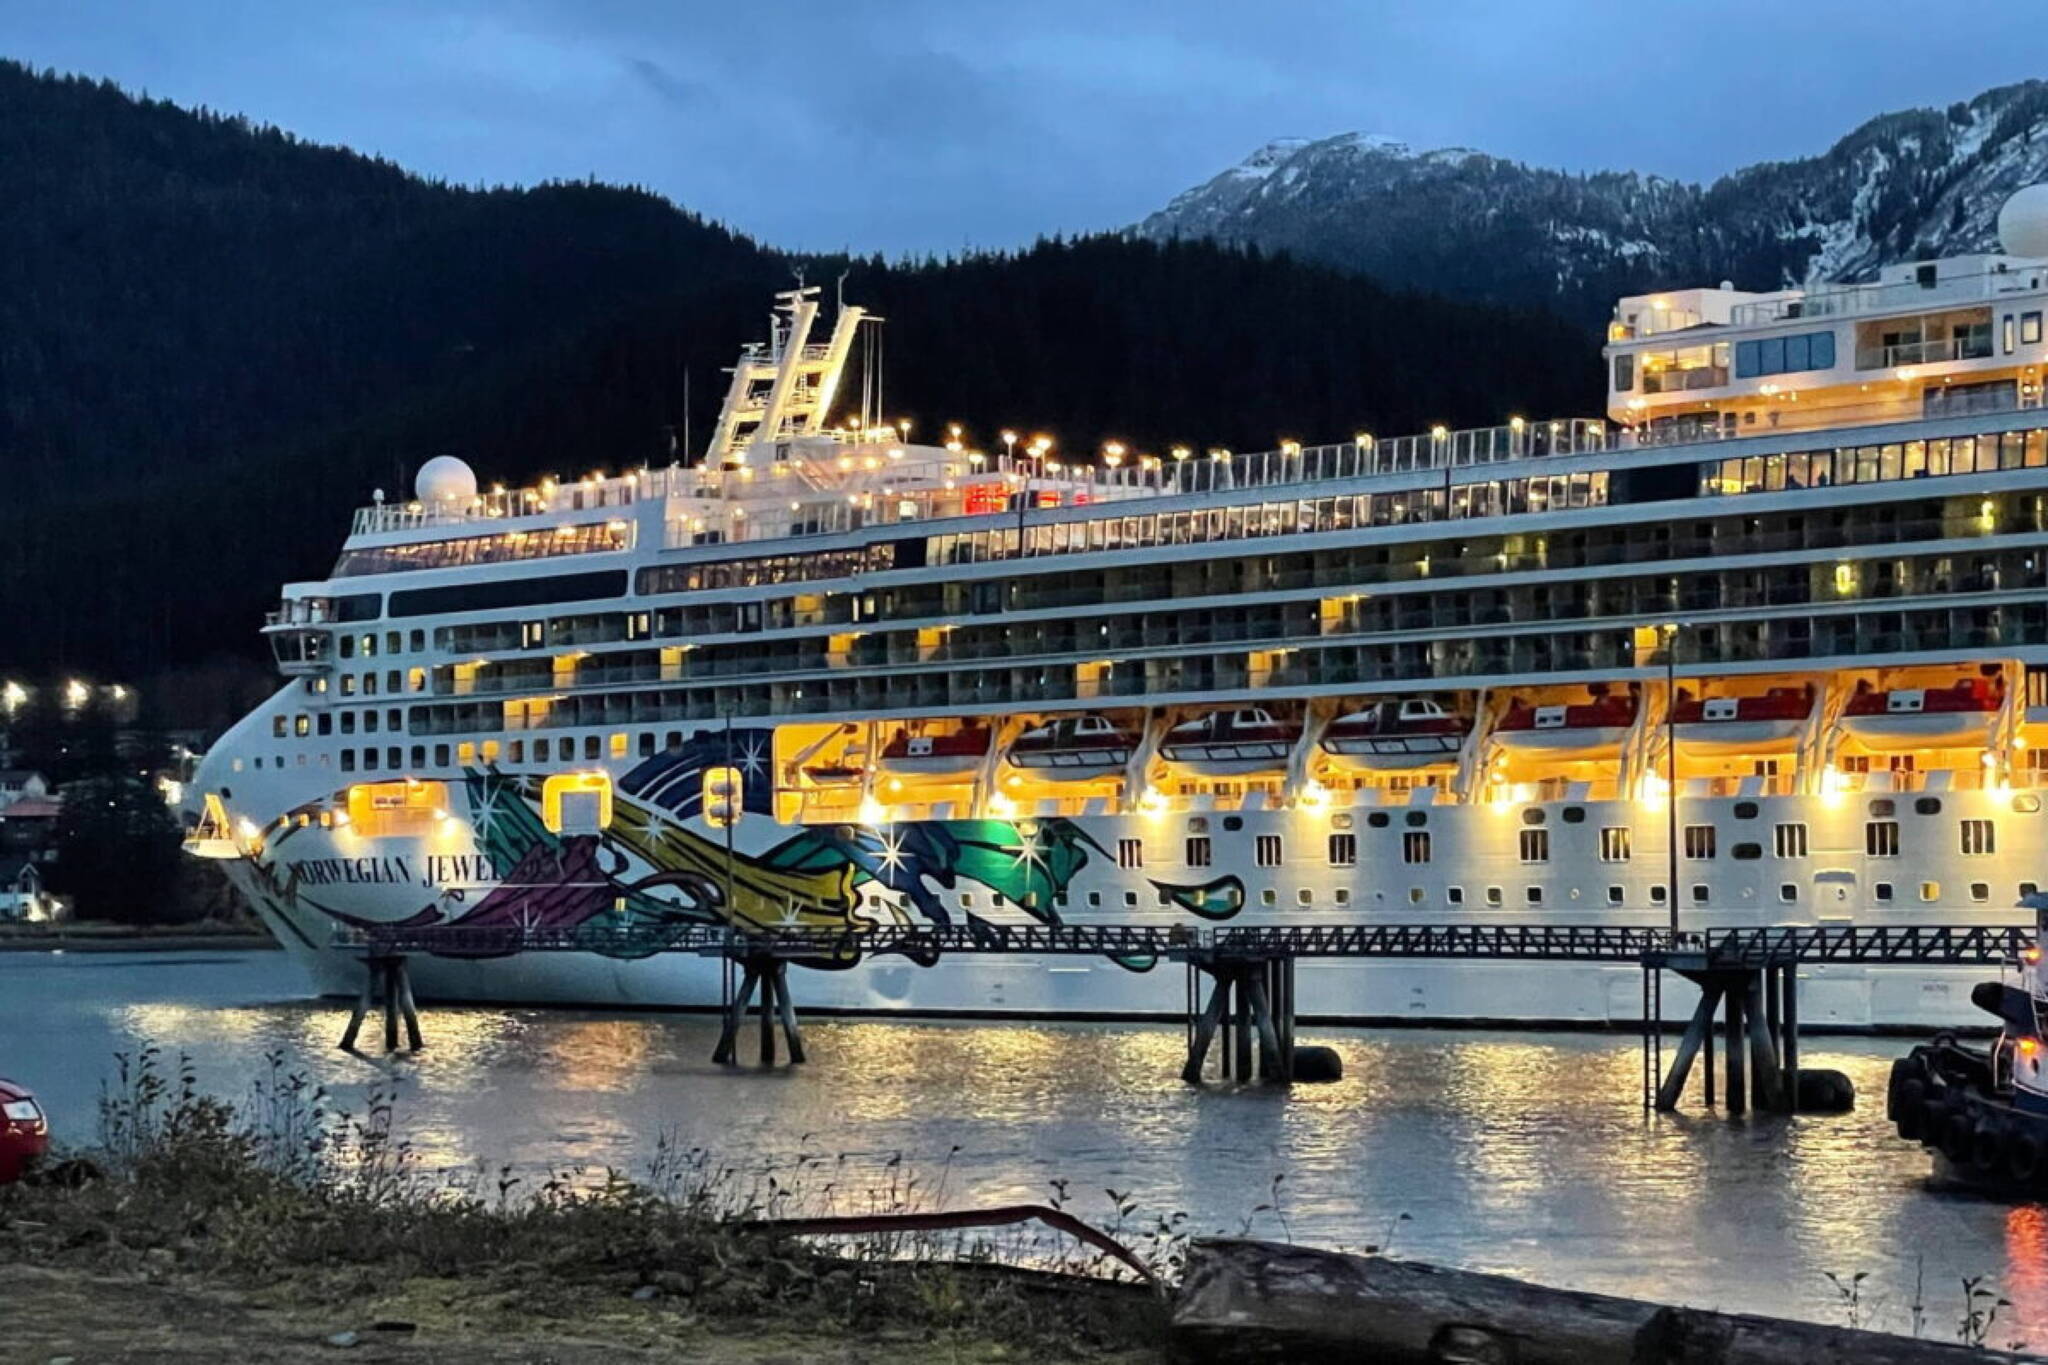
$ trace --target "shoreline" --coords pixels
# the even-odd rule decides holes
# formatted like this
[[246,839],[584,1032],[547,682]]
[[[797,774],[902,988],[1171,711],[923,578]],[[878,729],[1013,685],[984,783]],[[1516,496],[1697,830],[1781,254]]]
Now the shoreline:
[[48,929],[12,927],[0,930],[0,953],[189,951],[202,948],[232,951],[279,950],[276,938],[260,928],[177,926],[141,926],[89,923]]

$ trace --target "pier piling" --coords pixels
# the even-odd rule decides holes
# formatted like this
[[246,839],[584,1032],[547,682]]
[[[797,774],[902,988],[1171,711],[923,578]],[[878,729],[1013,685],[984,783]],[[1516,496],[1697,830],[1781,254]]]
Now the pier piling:
[[1192,1085],[1202,1083],[1210,1048],[1217,1045],[1220,1078],[1245,1083],[1256,1080],[1287,1085],[1293,1081],[1295,1049],[1294,964],[1292,956],[1278,951],[1247,954],[1192,954],[1188,957],[1190,1018],[1187,1055],[1181,1078]]
[[759,991],[756,1013],[759,1030],[759,1065],[765,1070],[777,1065],[776,1027],[783,1029],[790,1063],[799,1065],[807,1059],[787,978],[788,960],[767,951],[738,947],[727,959],[741,970],[736,990],[729,969],[726,973],[721,1035],[711,1058],[715,1065],[737,1066],[738,1038],[745,1025],[748,1008]]
[[423,1041],[416,1003],[411,986],[406,956],[402,954],[378,954],[364,958],[364,982],[339,1046],[344,1051],[355,1051],[362,1028],[374,1007],[382,1004],[384,1047],[387,1052],[399,1051],[400,1025],[402,1020],[408,1051],[416,1052],[422,1049]]

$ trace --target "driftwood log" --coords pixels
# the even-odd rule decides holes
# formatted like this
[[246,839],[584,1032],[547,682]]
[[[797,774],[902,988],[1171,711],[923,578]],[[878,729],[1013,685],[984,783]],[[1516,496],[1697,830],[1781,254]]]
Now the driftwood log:
[[1374,1257],[1361,1257],[1261,1241],[1211,1240],[1193,1245],[1170,1321],[1175,1359],[1187,1362],[1361,1361],[1389,1365],[1852,1365],[1940,1365],[2044,1359],[1804,1322],[1668,1306],[1617,1297],[1547,1288],[1508,1278]]

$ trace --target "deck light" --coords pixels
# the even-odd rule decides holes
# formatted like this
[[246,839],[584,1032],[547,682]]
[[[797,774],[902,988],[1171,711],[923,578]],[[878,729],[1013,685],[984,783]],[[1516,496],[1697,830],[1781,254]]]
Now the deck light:
[[1212,460],[1219,462],[1228,461],[1231,457],[1231,453],[1227,448],[1210,448],[1209,455]]
[[9,715],[15,714],[28,702],[30,695],[27,689],[17,682],[11,680],[0,685],[0,710]]
[[887,822],[888,816],[887,808],[871,794],[861,800],[858,811],[859,822],[864,825],[877,825]]
[[1373,439],[1370,433],[1365,431],[1354,432],[1353,443],[1360,447],[1370,447],[1373,443]]
[[1177,445],[1171,448],[1170,454],[1175,461],[1185,461],[1191,457],[1192,452],[1189,447]]

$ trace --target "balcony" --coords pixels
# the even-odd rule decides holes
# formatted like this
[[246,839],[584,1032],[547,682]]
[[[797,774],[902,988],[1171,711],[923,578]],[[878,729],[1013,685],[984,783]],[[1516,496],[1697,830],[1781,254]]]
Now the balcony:
[[1990,358],[1994,352],[1988,328],[1980,336],[1940,338],[1915,342],[1858,347],[1855,365],[1859,371],[1925,364]]

